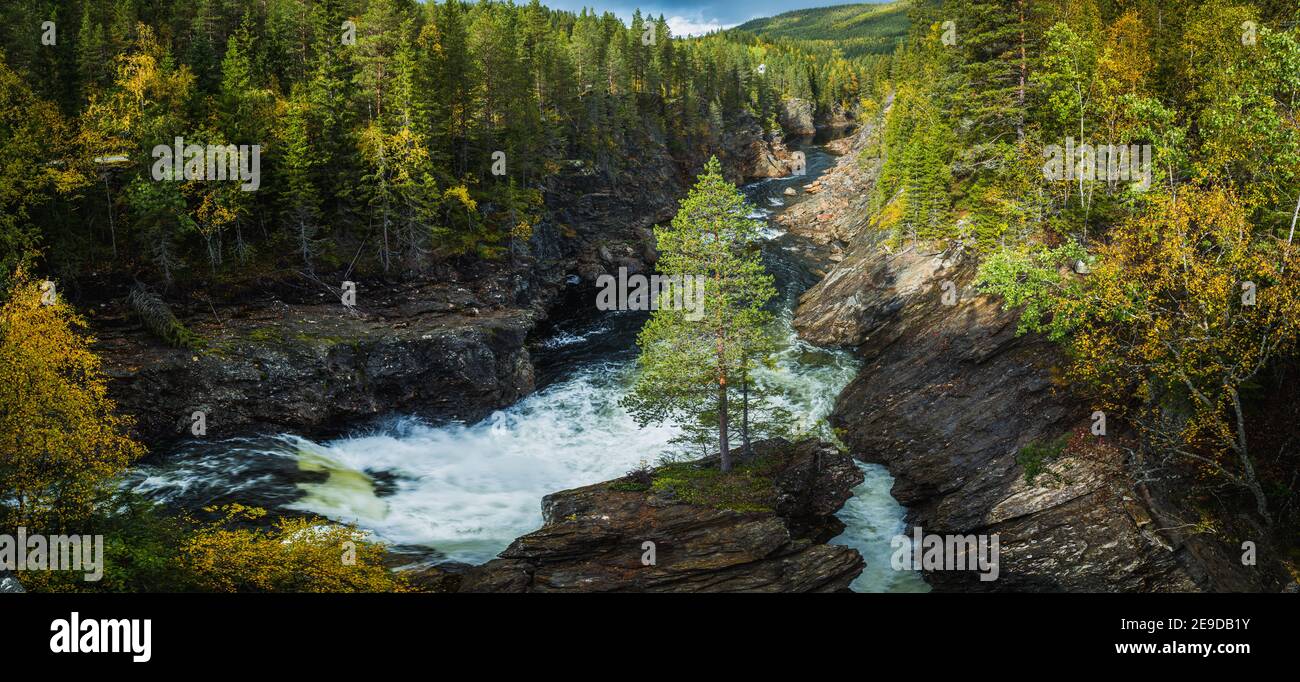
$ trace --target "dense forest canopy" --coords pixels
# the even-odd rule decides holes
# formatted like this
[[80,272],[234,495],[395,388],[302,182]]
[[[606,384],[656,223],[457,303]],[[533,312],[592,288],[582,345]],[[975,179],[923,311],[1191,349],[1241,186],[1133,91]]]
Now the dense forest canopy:
[[[823,110],[855,107],[866,67],[834,50],[735,32],[684,41],[671,36],[664,20],[635,14],[627,25],[610,13],[553,11],[537,3],[388,0],[198,0],[181,4],[130,0],[22,0],[0,9],[0,116],[5,167],[0,182],[0,265],[34,262],[67,279],[90,270],[116,269],[166,288],[178,280],[241,279],[280,268],[372,268],[395,274],[420,271],[437,259],[462,254],[498,258],[540,220],[547,179],[562,170],[588,172],[613,183],[633,159],[665,146],[687,173],[700,165],[734,120],[751,115],[769,132],[777,129],[776,108],[783,96],[805,97]],[[259,145],[260,180],[255,193],[230,183],[153,182],[154,147],[175,145],[179,157],[187,146]]]

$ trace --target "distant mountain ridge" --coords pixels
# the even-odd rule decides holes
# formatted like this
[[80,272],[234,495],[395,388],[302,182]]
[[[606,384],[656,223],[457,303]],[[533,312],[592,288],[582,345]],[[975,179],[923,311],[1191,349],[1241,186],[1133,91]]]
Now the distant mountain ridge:
[[909,26],[907,13],[913,4],[913,0],[896,0],[888,3],[859,3],[795,10],[771,17],[754,19],[737,26],[732,30],[750,32],[768,39],[788,38],[838,48],[849,58],[870,54],[889,54],[905,36]]

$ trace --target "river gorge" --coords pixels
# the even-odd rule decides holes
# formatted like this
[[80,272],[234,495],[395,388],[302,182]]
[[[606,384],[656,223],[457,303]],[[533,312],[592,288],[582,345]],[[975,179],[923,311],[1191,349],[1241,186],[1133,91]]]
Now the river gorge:
[[[530,348],[538,376],[537,391],[477,422],[438,422],[402,414],[389,415],[331,440],[313,440],[290,432],[216,441],[187,440],[132,472],[128,485],[157,500],[189,509],[227,501],[260,506],[282,513],[310,513],[359,525],[419,566],[434,563],[480,564],[493,558],[516,538],[542,525],[540,501],[548,493],[616,478],[665,452],[678,429],[671,423],[640,428],[618,404],[629,388],[636,357],[635,336],[647,315],[635,312],[595,313],[593,303],[578,295],[569,297],[574,310],[546,327]],[[763,259],[779,288],[773,311],[780,345],[775,368],[763,370],[756,380],[777,388],[784,406],[798,421],[794,429],[829,437],[826,421],[838,395],[858,372],[859,362],[847,351],[820,348],[798,338],[791,321],[800,295],[819,279],[816,244],[781,228],[775,218],[804,195],[788,196],[785,190],[812,182],[835,161],[823,147],[805,144],[806,174],[757,181],[741,187],[759,218],[765,220]],[[865,478],[838,514],[846,530],[831,542],[859,550],[867,566],[851,586],[855,591],[927,591],[918,574],[889,569],[890,538],[903,531],[905,510],[889,496],[893,479],[881,465],[857,463]]]

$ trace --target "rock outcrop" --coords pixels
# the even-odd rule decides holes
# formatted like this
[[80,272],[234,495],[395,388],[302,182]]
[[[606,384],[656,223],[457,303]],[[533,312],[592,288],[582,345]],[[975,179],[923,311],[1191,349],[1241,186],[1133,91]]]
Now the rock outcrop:
[[[841,532],[844,526],[834,515],[863,476],[849,458],[824,443],[774,440],[755,444],[755,460],[772,463],[763,470],[771,485],[767,511],[739,511],[683,501],[670,489],[627,490],[626,481],[607,482],[548,495],[543,501],[544,527],[517,539],[497,559],[469,570],[463,577],[460,591],[479,592],[643,591],[704,592],[824,592],[844,590],[863,568],[863,558],[853,549],[824,543]],[[654,543],[654,564],[644,564],[648,542]],[[694,463],[701,468],[717,467],[716,457]]]
[[258,430],[292,429],[301,433],[334,434],[359,420],[397,409],[432,418],[476,419],[527,394],[533,387],[533,371],[524,342],[534,322],[526,310],[477,308],[470,293],[433,285],[380,293],[358,285],[358,297],[385,296],[387,300],[350,312],[337,302],[289,305],[273,298],[222,311],[230,316],[222,320],[191,320],[191,325],[209,344],[202,352],[163,347],[133,330],[101,330],[99,348],[119,407],[136,417],[138,434],[150,444],[191,435],[194,412],[202,412],[207,437],[228,437]]
[[0,593],[22,593],[26,591],[15,575],[7,571],[0,570]]
[[[928,571],[926,580],[937,590],[1078,591],[1271,590],[1273,579],[1232,562],[1231,548],[1210,537],[1183,533],[1176,502],[1182,493],[1173,482],[1152,482],[1134,474],[1123,434],[1095,437],[1089,430],[1093,409],[1056,380],[1064,361],[1057,346],[1034,336],[1016,336],[1017,315],[973,288],[974,263],[957,251],[892,248],[855,202],[873,190],[870,176],[845,168],[843,185],[827,178],[827,189],[802,205],[790,228],[846,246],[838,263],[800,299],[794,324],[802,337],[814,343],[852,348],[864,359],[859,375],[840,395],[830,420],[856,458],[885,465],[896,480],[891,494],[908,509],[907,522],[931,535],[999,534],[1001,555],[999,579],[981,583],[974,572]],[[1063,444],[1055,456],[1031,464],[1021,450],[1031,445],[1037,451],[1051,443]],[[836,214],[828,221],[812,217],[827,212]]]
[[[865,360],[861,372],[839,397],[831,421],[856,457],[885,465],[896,478],[891,494],[908,509],[908,523],[928,534],[999,534],[1001,571],[997,581],[981,582],[974,573],[934,571],[925,576],[935,589],[1033,591],[1186,591],[1198,586],[1179,560],[1178,549],[1161,535],[1126,468],[1122,450],[1087,432],[1091,409],[1052,381],[1053,369],[1062,362],[1055,348],[1041,338],[1015,336],[1016,316],[971,289],[969,268],[944,267],[941,256],[881,253],[852,266],[863,278],[841,272],[824,292],[811,292],[800,307],[800,326],[814,339],[854,346]],[[1029,481],[1018,455],[1023,447],[1050,443],[1073,433],[1072,444]],[[858,289],[851,305],[835,299],[856,279]],[[944,282],[953,283],[954,305],[944,304]]]
[[805,294],[796,310],[795,326],[802,338],[818,345],[856,347],[866,342],[877,332],[886,335],[902,333],[903,326],[890,324],[913,297],[942,284],[937,277],[953,264],[941,253],[924,253],[910,247],[894,254],[874,239],[864,238],[853,248],[848,250],[822,280]]
[[818,131],[814,119],[815,105],[810,101],[798,98],[784,98],[779,105],[778,114],[778,120],[784,133],[788,136],[808,136],[813,135]]
[[773,134],[764,134],[759,122],[750,113],[744,113],[735,126],[729,127],[722,137],[719,157],[726,179],[736,185],[751,180],[786,176],[791,172],[790,155],[782,140]]

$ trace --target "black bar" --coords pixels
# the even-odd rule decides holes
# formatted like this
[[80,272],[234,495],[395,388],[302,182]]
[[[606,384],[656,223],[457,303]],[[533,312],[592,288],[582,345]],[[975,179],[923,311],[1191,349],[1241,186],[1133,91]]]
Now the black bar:
[[[0,649],[10,658],[54,670],[69,665],[145,667],[173,671],[193,670],[194,661],[206,661],[203,671],[250,671],[250,665],[358,667],[435,662],[445,674],[465,664],[464,675],[538,664],[560,675],[573,659],[596,654],[626,658],[622,673],[666,679],[688,674],[695,660],[706,658],[763,671],[774,656],[804,665],[845,664],[868,679],[898,664],[937,674],[948,669],[984,674],[1008,665],[1041,660],[1048,677],[1072,676],[1077,669],[1120,670],[1141,666],[1241,669],[1263,663],[1280,663],[1294,670],[1297,599],[1288,595],[1173,594],[686,595],[438,595],[181,594],[91,595],[27,594],[0,597]],[[82,619],[150,619],[150,661],[134,663],[130,653],[52,653],[51,623],[75,613]],[[1249,645],[1249,653],[1116,653],[1116,644]],[[1122,628],[1124,620],[1164,624],[1146,629]],[[1221,626],[1232,621],[1232,629],[1203,629],[1196,624]]]

